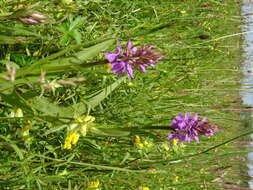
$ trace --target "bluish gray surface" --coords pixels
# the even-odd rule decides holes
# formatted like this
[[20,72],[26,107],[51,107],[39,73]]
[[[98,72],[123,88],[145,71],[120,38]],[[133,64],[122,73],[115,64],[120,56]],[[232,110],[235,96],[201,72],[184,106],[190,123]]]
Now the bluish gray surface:
[[[247,32],[242,36],[244,37],[243,46],[244,53],[243,54],[244,62],[243,60],[242,69],[243,76],[242,83],[241,82],[242,86],[241,96],[244,104],[249,106],[253,106],[253,1],[251,0],[242,0],[243,3],[241,9],[241,13],[243,17],[244,22],[242,26],[242,32]],[[253,189],[253,152],[249,153],[248,154],[248,174],[251,178],[251,180],[247,183],[249,183],[249,187]],[[248,114],[252,117],[249,119],[253,121],[253,114]],[[253,135],[250,135],[250,136],[253,142]],[[251,127],[253,128],[253,123],[251,123]]]

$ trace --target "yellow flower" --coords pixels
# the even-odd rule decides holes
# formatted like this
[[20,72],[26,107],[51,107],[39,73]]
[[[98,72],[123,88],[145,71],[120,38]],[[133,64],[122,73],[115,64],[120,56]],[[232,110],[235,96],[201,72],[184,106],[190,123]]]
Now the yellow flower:
[[75,133],[73,133],[72,136],[72,142],[71,142],[73,145],[76,144],[80,136],[79,134]]
[[137,135],[136,134],[133,138],[132,143],[133,141],[134,146],[138,148],[139,149],[144,149],[142,148],[148,149],[152,147],[153,145],[153,143],[146,140],[142,141],[140,137]]
[[134,85],[132,82],[128,82],[128,86],[131,87],[135,86]]
[[84,125],[81,125],[79,130],[82,136],[86,136],[87,132],[87,124],[82,124]]
[[69,140],[68,141],[66,137],[65,142],[63,148],[66,149],[71,149],[72,146],[70,141]]
[[150,190],[149,187],[139,187],[139,189],[137,190]]
[[105,64],[106,71],[109,72],[111,71],[110,67],[111,69],[111,65],[112,64],[109,63]]
[[180,177],[179,176],[175,176],[174,182],[177,183],[178,182]]
[[143,143],[136,143],[135,146],[140,149],[142,149],[144,147]]
[[174,146],[178,144],[178,140],[176,139],[172,139],[171,141],[170,139],[170,144]]
[[136,134],[133,138],[133,143],[136,144],[140,143],[141,141],[140,137],[137,135]]
[[76,117],[75,120],[80,123],[82,123],[83,122],[82,117]]
[[142,144],[141,141],[141,140],[139,136],[137,135],[136,134],[133,138],[133,142],[134,146],[138,148],[138,149],[142,149],[144,146],[143,142]]
[[22,129],[22,131],[21,135],[24,137],[29,136],[29,130],[32,124],[31,125],[31,121],[28,120],[24,125]]
[[85,122],[89,122],[87,123],[95,121],[95,117],[88,115],[84,117],[83,120]]
[[91,181],[87,183],[87,187],[90,188],[95,188],[99,187],[100,183],[99,180],[95,180],[97,181]]
[[65,138],[65,142],[63,148],[66,149],[71,149],[72,145],[76,144],[77,143],[80,136],[86,136],[87,130],[88,130],[87,128],[91,122],[93,122],[95,119],[96,118],[91,116],[87,115],[89,116],[82,116],[74,118],[76,120],[68,126],[67,133],[67,137]]
[[61,172],[57,174],[60,176],[63,176],[68,175],[69,172],[65,169]]
[[79,131],[82,136],[86,136],[87,132],[87,128],[91,122],[92,123],[94,120],[95,122],[95,117],[88,115],[86,116],[81,116],[76,118],[76,121],[80,124],[79,127]]
[[67,149],[71,149],[72,145],[76,144],[80,136],[78,133],[74,132],[70,132],[65,139],[64,147],[62,148]]
[[86,116],[80,116],[75,118],[76,121],[80,123],[90,123],[94,121],[95,121],[95,117],[88,115],[84,115]]
[[145,140],[143,143],[146,148],[149,148],[153,146],[153,143],[151,142],[149,142]]
[[23,113],[22,109],[18,108],[16,108],[12,110],[10,114],[10,117],[23,117]]

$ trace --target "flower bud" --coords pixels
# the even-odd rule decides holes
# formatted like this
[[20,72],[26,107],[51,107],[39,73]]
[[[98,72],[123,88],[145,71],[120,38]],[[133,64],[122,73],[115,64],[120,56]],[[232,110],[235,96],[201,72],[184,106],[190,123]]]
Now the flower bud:
[[14,109],[13,109],[10,114],[9,116],[12,117],[23,117],[23,113],[22,109],[18,108]]
[[37,24],[45,22],[47,19],[47,17],[41,13],[36,11],[32,12],[31,14],[17,18],[22,22],[28,24]]

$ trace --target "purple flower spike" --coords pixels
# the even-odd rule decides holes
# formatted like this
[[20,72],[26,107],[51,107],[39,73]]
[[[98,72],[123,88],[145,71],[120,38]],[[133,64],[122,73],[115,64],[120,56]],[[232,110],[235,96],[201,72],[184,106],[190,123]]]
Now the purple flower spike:
[[104,55],[107,60],[111,63],[111,71],[118,75],[118,76],[124,74],[122,73],[127,73],[129,79],[134,78],[133,72],[135,68],[141,72],[146,72],[146,68],[144,67],[147,66],[154,67],[154,64],[163,58],[158,52],[153,52],[153,47],[151,46],[143,46],[139,48],[132,46],[131,40],[129,39],[127,40],[125,52],[122,52],[121,47],[119,44],[116,47],[116,51],[114,52],[105,52]]
[[178,114],[171,122],[170,129],[171,127],[174,131],[168,134],[168,140],[177,139],[179,142],[186,141],[190,143],[192,139],[198,142],[199,142],[199,136],[202,135],[207,136],[211,136],[219,129],[216,125],[206,122],[206,118],[204,117],[203,119],[199,120],[198,118],[198,114],[195,114],[192,118],[189,113],[185,113],[184,115]]

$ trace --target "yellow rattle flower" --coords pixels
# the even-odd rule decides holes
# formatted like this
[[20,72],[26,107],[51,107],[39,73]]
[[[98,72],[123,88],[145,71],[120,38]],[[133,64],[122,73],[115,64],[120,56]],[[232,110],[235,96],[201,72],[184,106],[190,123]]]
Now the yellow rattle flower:
[[71,149],[72,145],[76,144],[80,136],[79,134],[75,132],[72,132],[68,134],[65,140],[65,142],[63,148],[66,149]]

